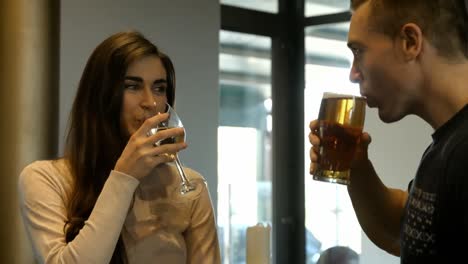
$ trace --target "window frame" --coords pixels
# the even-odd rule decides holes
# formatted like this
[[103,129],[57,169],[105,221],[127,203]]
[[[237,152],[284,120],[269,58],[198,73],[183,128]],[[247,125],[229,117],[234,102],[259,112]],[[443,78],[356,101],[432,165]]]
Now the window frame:
[[253,10],[221,4],[221,29],[236,32],[270,37],[272,42],[271,50],[272,70],[271,68],[272,98],[273,103],[272,114],[273,123],[272,132],[272,172],[272,212],[272,263],[306,263],[305,210],[304,167],[304,154],[305,140],[303,135],[304,123],[305,56],[305,28],[310,26],[350,21],[351,12],[345,12],[309,17],[304,16],[304,0],[278,0],[278,13],[271,13]]

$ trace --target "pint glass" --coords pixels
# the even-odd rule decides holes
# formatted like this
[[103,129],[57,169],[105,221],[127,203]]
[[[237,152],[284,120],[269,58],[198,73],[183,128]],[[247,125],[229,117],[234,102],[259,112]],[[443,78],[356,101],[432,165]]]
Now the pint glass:
[[359,138],[362,133],[365,118],[366,98],[358,96],[332,93],[324,93],[321,103],[318,119],[319,122],[318,135],[321,141],[319,149],[319,155],[318,166],[313,177],[316,181],[317,180],[348,185],[350,182],[350,167],[356,148]]

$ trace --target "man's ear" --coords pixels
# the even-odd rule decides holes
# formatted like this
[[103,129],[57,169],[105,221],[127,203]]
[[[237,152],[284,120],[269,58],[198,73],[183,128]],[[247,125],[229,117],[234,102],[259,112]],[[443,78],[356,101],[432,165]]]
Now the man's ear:
[[401,27],[400,34],[400,42],[401,48],[403,55],[406,60],[414,60],[419,56],[422,51],[423,41],[423,36],[421,28],[417,25],[413,23],[407,23]]

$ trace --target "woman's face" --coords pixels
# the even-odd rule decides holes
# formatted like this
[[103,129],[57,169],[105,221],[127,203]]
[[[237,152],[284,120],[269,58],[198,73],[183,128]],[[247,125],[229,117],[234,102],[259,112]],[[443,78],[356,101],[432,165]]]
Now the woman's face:
[[124,80],[124,86],[122,110],[120,120],[121,126],[123,131],[127,136],[131,136],[142,124],[146,119],[156,114],[165,110],[165,105],[167,101],[166,90],[167,92],[167,75],[166,70],[160,58],[156,56],[152,55],[137,60],[130,64],[126,72]]

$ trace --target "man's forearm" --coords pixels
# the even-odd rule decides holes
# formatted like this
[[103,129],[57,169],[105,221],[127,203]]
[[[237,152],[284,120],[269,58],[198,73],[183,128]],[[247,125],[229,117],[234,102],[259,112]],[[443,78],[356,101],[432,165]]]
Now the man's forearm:
[[348,192],[351,198],[353,206],[360,224],[367,236],[379,247],[394,255],[399,256],[400,250],[399,246],[400,230],[400,223],[407,197],[407,193],[401,190],[387,188],[378,177],[370,161],[361,168],[352,170],[351,183],[348,187]]

